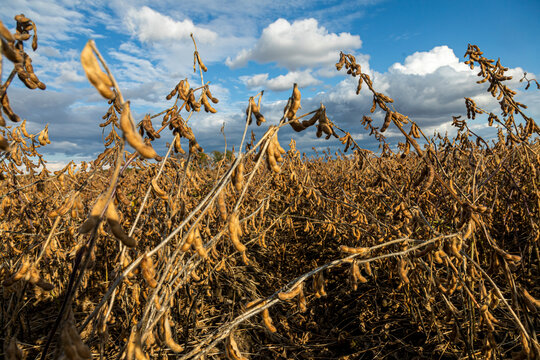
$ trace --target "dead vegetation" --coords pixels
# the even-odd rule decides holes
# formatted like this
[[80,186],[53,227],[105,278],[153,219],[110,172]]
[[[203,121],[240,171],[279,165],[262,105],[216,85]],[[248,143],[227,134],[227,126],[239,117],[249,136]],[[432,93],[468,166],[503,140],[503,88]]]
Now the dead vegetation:
[[[108,129],[104,152],[92,163],[70,164],[53,175],[48,172],[38,149],[48,143],[47,126],[38,134],[28,134],[24,122],[2,127],[2,158],[0,270],[0,350],[6,359],[172,358],[245,359],[289,358],[318,359],[395,358],[532,359],[540,356],[537,334],[540,289],[539,284],[539,127],[504,82],[509,79],[501,63],[485,58],[477,46],[468,45],[467,64],[480,70],[480,82],[489,82],[489,91],[500,103],[502,115],[487,113],[489,125],[498,127],[498,138],[490,144],[470,130],[467,123],[486,111],[477,107],[473,100],[465,97],[467,119],[455,117],[456,137],[427,137],[413,120],[392,107],[393,100],[380,92],[351,55],[342,53],[336,67],[359,79],[357,90],[373,93],[372,114],[378,107],[387,114],[382,125],[365,115],[360,124],[381,143],[381,155],[362,149],[349,132],[335,125],[324,105],[300,115],[301,94],[296,84],[278,125],[270,125],[262,138],[245,139],[254,116],[259,127],[266,121],[261,111],[262,92],[248,100],[244,137],[233,159],[224,158],[210,167],[196,166],[201,149],[190,126],[201,109],[214,114],[220,108],[202,74],[208,70],[195,49],[193,69],[201,74],[200,87],[183,78],[167,97],[172,106],[136,123],[128,105],[93,41],[89,41],[80,57],[89,81],[110,102],[100,126]],[[33,30],[32,47],[37,48],[34,22],[19,14],[16,35],[0,25],[3,56],[16,65],[0,88],[3,110],[11,121],[20,121],[8,105],[7,89],[15,74],[31,89],[41,87],[23,45]],[[298,152],[294,140],[285,151],[278,139],[280,129],[289,125],[296,131],[315,131],[316,137],[340,137],[344,152],[307,158]],[[175,136],[165,156],[157,155],[150,142],[168,130]],[[405,139],[394,153],[383,135],[385,129],[395,126]],[[174,152],[185,153],[181,141],[188,142],[186,160],[170,156]],[[126,140],[137,152],[125,151]]]

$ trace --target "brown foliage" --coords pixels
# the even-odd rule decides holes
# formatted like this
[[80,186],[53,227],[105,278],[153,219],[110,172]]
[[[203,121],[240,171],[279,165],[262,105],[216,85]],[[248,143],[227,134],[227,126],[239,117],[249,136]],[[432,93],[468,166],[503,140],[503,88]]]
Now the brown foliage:
[[[128,111],[129,107],[105,63],[94,63],[102,58],[96,48],[91,48],[92,82],[110,101],[101,127],[111,126],[104,151],[94,162],[76,167],[72,162],[51,177],[37,150],[48,143],[47,126],[40,135],[28,134],[24,126],[1,130],[4,136],[1,191],[0,292],[0,340],[5,358],[15,359],[42,354],[42,358],[86,358],[99,353],[109,359],[125,353],[126,358],[147,359],[169,354],[184,359],[198,357],[240,359],[246,358],[383,357],[400,352],[400,357],[475,358],[538,357],[538,249],[540,212],[538,127],[505,84],[504,67],[483,57],[478,47],[468,46],[469,64],[479,63],[483,80],[490,82],[489,91],[501,101],[504,120],[490,114],[488,121],[501,129],[498,140],[492,146],[470,130],[466,120],[454,117],[458,136],[426,138],[416,123],[389,105],[394,100],[379,92],[351,55],[341,54],[337,67],[359,78],[358,93],[364,83],[373,95],[373,112],[378,107],[387,114],[380,130],[367,115],[361,123],[381,144],[382,152],[379,156],[361,148],[352,135],[329,120],[324,105],[299,117],[301,93],[296,84],[278,126],[270,126],[264,136],[231,159],[207,166],[197,166],[196,157],[202,150],[186,121],[203,106],[207,112],[217,112],[208,101],[216,102],[202,76],[208,69],[195,49],[194,68],[198,63],[202,86],[193,89],[185,78],[166,96],[172,106],[135,124]],[[292,140],[288,152],[278,144],[279,129],[289,124],[298,132],[317,124],[316,136],[337,136],[351,155],[325,153],[309,158],[301,156]],[[20,64],[28,55],[21,49],[25,36],[35,25],[23,16],[18,18],[18,34],[7,34],[0,25],[1,40],[9,45],[4,56]],[[155,157],[150,142],[167,128],[176,136],[165,157]],[[405,137],[399,153],[393,152],[381,132],[395,125]],[[249,98],[245,131],[254,114],[259,126],[265,121],[260,111],[261,92],[258,103]],[[181,153],[180,138],[189,140],[188,160],[169,156],[173,148]],[[467,98],[466,105],[469,118],[485,112]],[[138,151],[124,158],[124,138]],[[152,120],[163,115],[161,127],[155,131]],[[514,114],[520,114],[526,125],[515,124]],[[8,118],[15,119],[9,107],[3,106]],[[247,321],[260,314],[263,323]],[[158,160],[154,163],[139,159],[138,155]],[[1,95],[7,100],[5,83]],[[41,174],[34,172],[41,163]]]

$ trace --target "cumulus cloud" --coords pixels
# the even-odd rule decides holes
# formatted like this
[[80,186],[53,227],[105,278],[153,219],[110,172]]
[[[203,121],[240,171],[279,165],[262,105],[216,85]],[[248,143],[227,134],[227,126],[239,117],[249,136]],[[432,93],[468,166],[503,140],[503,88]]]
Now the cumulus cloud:
[[465,64],[459,61],[452,49],[445,45],[436,47],[429,51],[425,52],[415,52],[414,54],[407,56],[403,64],[399,63],[393,64],[390,68],[390,72],[414,75],[424,75],[432,73],[442,67],[447,66],[458,72],[465,72],[469,70],[469,67]]
[[339,34],[331,33],[324,27],[319,25],[316,19],[312,18],[294,21],[291,25],[287,20],[280,18],[265,28],[254,47],[240,51],[234,59],[228,58],[226,64],[233,69],[245,66],[250,61],[255,61],[259,63],[270,63],[275,62],[279,66],[294,70],[303,67],[311,67],[335,62],[340,50],[352,50],[360,48],[362,44],[359,36],[343,32]]
[[178,21],[166,15],[164,15],[146,6],[142,6],[140,9],[131,8],[127,11],[125,20],[129,30],[142,42],[155,42],[177,40],[184,40],[189,39],[191,33],[196,33],[199,41],[205,43],[213,43],[217,38],[217,33],[213,31],[196,25],[189,19],[185,19],[182,21]]
[[322,82],[314,77],[309,69],[302,71],[292,71],[284,75],[280,75],[274,78],[269,78],[269,73],[258,74],[251,76],[247,76],[239,78],[246,84],[247,88],[260,88],[278,91],[288,90],[292,89],[294,83],[297,83],[299,87],[304,87],[319,84]]

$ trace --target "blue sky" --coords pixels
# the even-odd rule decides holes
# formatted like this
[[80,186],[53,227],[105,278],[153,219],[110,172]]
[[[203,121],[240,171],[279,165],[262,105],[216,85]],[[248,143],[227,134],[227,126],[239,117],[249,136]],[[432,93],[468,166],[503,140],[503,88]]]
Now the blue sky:
[[[476,85],[476,71],[469,71],[462,59],[468,43],[477,44],[488,58],[500,58],[514,76],[509,85],[518,90],[517,99],[529,105],[528,114],[539,121],[540,115],[540,92],[533,87],[527,91],[518,81],[525,70],[532,75],[539,73],[540,1],[478,1],[388,1],[370,0],[341,2],[333,1],[204,1],[143,0],[127,1],[81,1],[14,0],[3,3],[0,18],[9,29],[14,29],[13,15],[23,13],[38,26],[39,47],[35,53],[30,52],[36,73],[48,87],[45,91],[29,90],[20,85],[10,87],[8,92],[15,111],[28,121],[28,130],[38,132],[47,122],[52,143],[43,150],[52,167],[58,167],[70,160],[90,160],[103,150],[101,129],[98,125],[108,105],[89,84],[79,63],[79,54],[87,40],[93,38],[106,59],[138,118],[165,109],[169,103],[164,98],[180,79],[188,77],[193,85],[200,81],[192,70],[193,46],[189,35],[192,31],[197,39],[200,53],[209,70],[205,75],[205,81],[210,81],[213,94],[220,99],[216,114],[196,113],[190,122],[194,132],[207,152],[223,149],[224,142],[219,130],[224,122],[228,145],[238,145],[245,118],[244,112],[249,97],[264,89],[262,111],[268,121],[261,129],[252,124],[255,134],[260,134],[271,124],[277,123],[294,82],[298,82],[302,92],[302,111],[309,112],[324,102],[329,117],[368,148],[376,146],[360,126],[360,119],[370,111],[371,99],[367,91],[356,97],[354,81],[334,68],[340,49],[355,54],[364,71],[374,78],[375,88],[395,98],[396,109],[418,122],[427,133],[451,131],[451,115],[465,114],[463,96],[472,97],[482,106],[497,113],[497,102],[485,92],[486,84]],[[336,148],[340,142],[317,139],[312,128],[297,135],[287,128],[279,137],[283,146],[294,136],[301,150]],[[477,121],[471,125],[486,137],[494,134],[483,121]],[[388,141],[395,146],[402,138],[391,127],[387,132]],[[162,155],[169,136],[165,136],[153,145]],[[380,120],[383,114],[375,113],[373,118]],[[5,64],[4,75],[11,69]]]

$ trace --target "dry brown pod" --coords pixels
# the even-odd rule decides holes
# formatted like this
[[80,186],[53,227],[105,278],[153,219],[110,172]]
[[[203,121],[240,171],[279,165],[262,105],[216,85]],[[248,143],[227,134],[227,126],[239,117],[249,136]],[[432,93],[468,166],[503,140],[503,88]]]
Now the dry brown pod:
[[193,245],[198,254],[203,258],[206,259],[208,258],[207,250],[204,247],[198,225],[195,229],[195,232],[193,241]]
[[460,251],[463,243],[463,239],[459,236],[457,236],[451,239],[449,249],[450,247],[450,252],[451,254],[459,259],[461,259],[461,256]]
[[24,136],[28,138],[32,137],[31,136],[28,132],[26,128],[26,120],[25,118],[20,126],[21,131]]
[[244,180],[244,166],[243,162],[240,162],[233,172],[233,181],[235,188],[237,191],[241,191],[243,186]]
[[67,359],[72,360],[78,360],[91,359],[92,355],[90,349],[82,340],[75,326],[73,316],[71,312],[69,317],[62,329],[61,334],[62,345],[64,353]]
[[31,58],[27,55],[24,60],[24,68],[30,80],[37,85],[37,87],[41,89],[41,90],[45,90],[46,89],[46,85],[39,80],[33,69],[32,62]]
[[142,350],[141,341],[141,337],[134,327],[131,332],[126,349],[125,354],[126,352],[126,360],[149,360],[148,355]]
[[284,154],[287,152],[279,145],[277,134],[274,137],[273,135],[272,141],[274,145],[273,150],[274,148],[274,156],[277,162],[283,162],[282,154]]
[[209,87],[206,87],[206,93],[209,99],[215,104],[219,103],[219,100],[212,95],[210,90]]
[[66,214],[72,208],[76,198],[79,194],[76,192],[74,192],[56,209],[50,212],[48,215],[51,218],[55,218],[58,216],[62,216]]
[[145,255],[141,261],[140,265],[141,267],[141,273],[143,277],[147,283],[151,288],[155,288],[157,286],[157,282],[155,278],[156,272],[155,273],[155,268],[151,257]]
[[[472,235],[476,228],[474,220],[471,217],[467,223],[465,232],[464,232],[463,236],[463,240],[466,240]],[[459,250],[456,251],[459,252]]]
[[407,274],[408,274],[407,264],[405,260],[401,259],[400,258],[399,265],[399,272],[398,270],[401,280],[404,282],[402,283],[409,284],[410,282],[410,281]]
[[0,39],[1,43],[2,54],[12,62],[15,63],[21,63],[23,60],[23,58],[18,50],[10,43],[3,38]]
[[368,276],[372,276],[372,271],[371,266],[369,262],[365,262],[364,265],[364,269],[366,273]]
[[35,89],[37,88],[37,84],[31,79],[30,78],[29,74],[24,70],[23,65],[18,63],[14,65],[14,69],[17,73],[18,76],[20,80],[27,88],[31,89]]
[[[305,127],[302,122],[301,124],[300,121],[296,119],[292,120],[289,123],[293,129],[294,130],[297,132],[300,132],[306,129],[306,125]],[[316,116],[317,116],[317,114],[313,115]]]
[[289,107],[285,117],[290,120],[294,119],[296,115],[296,113],[301,107],[301,94],[298,87],[297,83],[294,83],[292,96],[291,97],[291,102],[290,107]]
[[31,35],[27,33],[15,33],[14,36],[15,40],[25,41],[29,39]]
[[307,301],[302,287],[300,290],[298,297],[298,305],[300,309],[301,312],[303,313],[307,311]]
[[277,330],[275,326],[274,326],[271,318],[268,309],[264,309],[262,313],[263,321],[263,322],[266,327],[270,332],[275,333]]
[[527,307],[531,312],[536,313],[540,307],[540,300],[539,300],[535,298],[531,295],[529,293],[526,289],[522,288],[521,291]]
[[435,171],[433,166],[429,165],[427,168],[427,178],[422,187],[421,191],[424,192],[428,190],[430,190],[429,189],[433,183],[435,176]]
[[342,52],[340,52],[340,58],[338,62],[338,63],[335,64],[337,70],[340,71],[342,69],[346,62],[346,57],[344,53]]
[[38,134],[38,141],[40,144],[40,145],[44,146],[51,143],[49,139],[48,130],[48,123],[45,128]]
[[386,130],[389,126],[391,122],[393,116],[393,112],[389,110],[388,110],[385,117],[384,122],[380,130],[381,133],[386,131]]
[[20,117],[16,114],[15,114],[10,105],[9,100],[7,93],[5,91],[2,97],[2,109],[7,116],[8,116],[11,121],[15,122],[19,122],[21,121]]
[[153,159],[158,156],[152,146],[145,144],[142,138],[135,128],[135,125],[132,118],[129,101],[124,103],[121,115],[120,124],[120,128],[122,129],[124,136],[127,141],[139,154],[145,158],[149,159]]
[[136,241],[125,233],[120,223],[119,215],[112,200],[105,210],[105,207],[109,199],[105,195],[107,193],[103,193],[97,199],[86,221],[80,226],[79,231],[80,234],[84,234],[92,230],[99,222],[101,214],[104,213],[108,223],[114,236],[121,241],[125,246],[132,247],[136,246]]
[[178,89],[178,85],[166,96],[166,100],[170,100],[171,98],[177,94]]
[[258,127],[259,126],[264,122],[266,121],[264,117],[260,112],[260,108],[255,102],[253,97],[250,97],[249,102],[248,108],[246,110],[246,115],[250,115],[250,108],[251,110],[251,115],[247,120],[249,125],[252,123],[252,116],[255,116]]
[[215,113],[217,113],[217,110],[211,106],[210,102],[209,102],[207,94],[207,90],[203,90],[201,97],[201,101],[203,105],[206,112]]
[[302,291],[303,287],[303,283],[299,283],[294,287],[287,291],[283,291],[279,293],[278,294],[278,298],[283,301],[290,300],[297,296]]
[[270,139],[266,141],[270,142],[269,143],[266,150],[266,159],[268,168],[276,173],[280,173],[281,169],[277,162],[282,162],[283,160],[281,155],[287,153],[280,145],[277,137],[276,130],[276,126],[270,126],[268,132],[274,132]]
[[324,287],[324,276],[322,271],[316,274],[313,278],[313,287],[316,291],[315,297],[319,298],[323,296],[326,296],[327,294]]
[[414,257],[419,258],[425,256],[433,251],[437,248],[437,245],[435,243],[431,243],[424,247],[422,250],[418,250],[418,251],[414,253]]
[[45,291],[50,291],[55,288],[54,287],[53,285],[43,280],[40,275],[39,270],[34,266],[32,266],[27,272],[24,279],[32,284],[39,286],[41,288]]
[[111,88],[113,85],[113,83],[107,74],[102,71],[98,61],[93,51],[92,46],[93,41],[89,40],[81,53],[81,62],[86,74],[88,79],[93,86],[99,91],[102,96],[108,99],[114,99],[115,95]]
[[242,230],[239,221],[237,213],[230,213],[228,223],[228,228],[231,240],[236,250],[243,253],[247,250],[246,246],[240,242],[240,236],[242,236]]
[[177,87],[178,89],[178,93],[181,99],[185,101],[187,101],[188,100],[190,85],[187,79],[188,78],[185,79],[180,81]]
[[226,355],[229,360],[248,360],[247,358],[242,355],[235,340],[233,336],[233,333],[231,332],[228,337],[228,338],[225,349],[226,349]]
[[172,338],[172,334],[171,327],[169,321],[169,315],[168,313],[163,316],[163,320],[164,336],[165,343],[172,351],[176,353],[180,353],[184,351],[184,347],[180,345]]
[[134,238],[127,235],[124,231],[120,223],[120,218],[115,205],[113,201],[111,201],[105,213],[105,216],[109,225],[114,236],[122,242],[125,246],[130,247],[135,247],[137,244]]
[[347,253],[365,255],[369,253],[369,248],[363,247],[351,247],[343,245],[340,245],[340,251]]
[[136,343],[136,333],[135,329],[132,329],[126,348],[126,352],[125,350],[127,360],[134,360],[135,358],[135,348],[137,344]]
[[410,134],[415,138],[420,138],[420,134],[418,126],[413,122],[411,125],[411,127]]
[[246,304],[246,310],[250,310],[257,309],[267,304],[267,301],[259,298],[251,301]]
[[[326,134],[326,138],[327,140],[332,136],[339,138],[339,137],[334,131],[332,122],[328,118],[326,114],[326,110],[325,106],[321,104],[321,106],[318,112],[320,112],[318,119],[318,122],[316,135],[317,137],[321,137],[323,133]],[[305,122],[303,122],[304,126],[306,126]]]
[[201,103],[196,100],[194,90],[192,89],[190,89],[187,98],[188,96],[188,99],[186,104],[186,108],[189,112],[191,108],[192,112],[193,111],[199,112],[201,108]]
[[363,283],[365,283],[369,281],[362,275],[358,265],[356,261],[353,260],[351,264],[350,272],[351,280],[352,285],[354,290],[356,290],[358,285],[358,282]]
[[12,284],[26,276],[27,273],[30,268],[31,264],[28,260],[23,260],[23,261],[19,269],[9,278],[3,281],[3,285],[6,286],[11,286]]
[[181,251],[186,252],[188,251],[195,240],[195,229],[192,229],[187,235],[185,243],[182,245],[181,250]]
[[174,140],[174,149],[176,153],[185,154],[185,151],[182,149],[181,144],[180,136],[177,134],[176,133]]
[[[151,141],[161,137],[159,133],[153,128],[152,119],[150,115],[146,114],[143,119],[141,123],[141,127],[139,128],[139,132],[141,136],[144,136],[144,132],[146,131],[146,133]],[[113,130],[112,134],[114,132],[114,128]]]
[[228,216],[227,211],[227,209],[225,201],[225,193],[224,195],[225,190],[222,190],[218,195],[218,199],[217,197],[218,203],[218,207],[220,215],[220,217],[223,222],[227,221]]
[[1,134],[0,137],[0,150],[5,151],[9,151],[10,147],[8,142],[6,138],[4,138]]
[[[196,63],[197,61],[201,69],[205,72],[207,72],[208,69],[207,68],[203,62],[197,50],[196,52],[195,50],[194,54]],[[194,68],[195,70],[195,67]]]
[[157,178],[153,178],[155,179],[152,179],[151,184],[153,189],[156,194],[160,199],[167,200],[169,199],[168,195],[165,191],[160,188],[157,182]]

